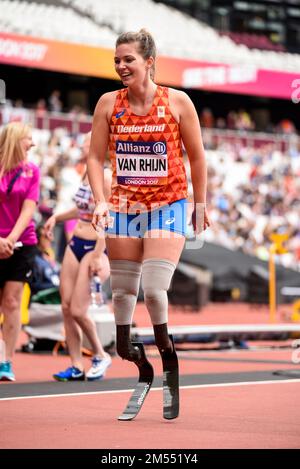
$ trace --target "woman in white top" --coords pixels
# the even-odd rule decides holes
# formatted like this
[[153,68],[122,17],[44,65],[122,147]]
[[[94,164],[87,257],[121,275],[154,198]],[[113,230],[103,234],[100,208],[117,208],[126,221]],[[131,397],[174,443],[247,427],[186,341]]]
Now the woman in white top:
[[[111,358],[104,350],[98,337],[94,321],[88,316],[87,312],[90,301],[90,279],[92,275],[98,275],[102,283],[108,278],[110,272],[108,259],[105,250],[105,238],[99,238],[92,227],[91,222],[95,205],[86,173],[74,198],[75,207],[67,212],[52,215],[45,224],[45,229],[50,237],[56,223],[76,218],[78,219],[71,239],[66,249],[62,264],[60,279],[60,290],[62,302],[62,309],[64,318],[65,334],[72,366],[53,375],[57,381],[80,381],[85,379],[85,374],[81,351],[82,343],[82,332],[84,332],[90,343],[93,351],[92,366],[86,376],[88,380],[94,380],[101,379],[111,363]],[[111,170],[105,169],[105,195],[109,196],[111,181]],[[90,142],[90,133],[87,134],[82,147],[83,159],[87,158]]]

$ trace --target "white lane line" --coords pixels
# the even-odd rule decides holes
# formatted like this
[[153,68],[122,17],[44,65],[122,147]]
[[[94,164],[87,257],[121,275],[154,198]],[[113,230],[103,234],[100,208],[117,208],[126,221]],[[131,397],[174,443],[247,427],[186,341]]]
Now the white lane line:
[[[189,385],[180,387],[181,390],[188,389],[201,389],[205,388],[226,387],[246,386],[251,385],[275,384],[296,383],[300,383],[300,379],[287,379],[285,380],[277,380],[255,381],[227,383],[208,384],[200,385]],[[12,397],[4,398],[0,398],[0,405],[2,401],[20,400],[42,398],[74,397],[80,396],[99,395],[104,394],[127,393],[133,392],[134,389],[122,389],[120,390],[112,390],[92,392],[88,392],[72,393],[47,395],[25,396]],[[160,387],[156,387],[151,389],[151,391],[158,391],[163,389]]]

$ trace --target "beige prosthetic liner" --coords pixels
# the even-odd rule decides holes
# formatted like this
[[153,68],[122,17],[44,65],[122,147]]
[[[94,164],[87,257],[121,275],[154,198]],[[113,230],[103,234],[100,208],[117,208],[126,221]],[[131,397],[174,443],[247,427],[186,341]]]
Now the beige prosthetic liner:
[[110,277],[112,293],[113,308],[115,316],[116,325],[127,325],[131,324],[139,290],[140,279],[141,275],[141,264],[142,263],[124,260],[111,260],[110,265],[111,273]]
[[160,325],[168,322],[168,299],[167,292],[170,286],[171,280],[175,270],[176,266],[175,264],[168,260],[154,258],[156,259],[148,259],[142,262],[142,285],[144,292],[145,303],[149,312],[151,319],[153,325]]

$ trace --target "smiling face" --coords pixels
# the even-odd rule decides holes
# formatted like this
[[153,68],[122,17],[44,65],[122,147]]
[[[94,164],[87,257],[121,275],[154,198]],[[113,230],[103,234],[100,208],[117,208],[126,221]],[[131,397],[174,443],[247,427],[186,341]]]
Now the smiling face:
[[132,43],[120,44],[116,49],[114,63],[115,61],[115,69],[120,78],[125,86],[130,86],[137,83],[143,83],[147,76],[150,76],[150,69],[153,63],[153,58],[151,57],[145,60],[142,55],[138,51],[138,42],[130,42]]
[[21,122],[11,122],[3,128],[0,134],[0,158],[1,160],[0,177],[6,172],[18,166],[19,164],[27,159],[27,151],[34,145],[32,139],[32,131],[30,126]]

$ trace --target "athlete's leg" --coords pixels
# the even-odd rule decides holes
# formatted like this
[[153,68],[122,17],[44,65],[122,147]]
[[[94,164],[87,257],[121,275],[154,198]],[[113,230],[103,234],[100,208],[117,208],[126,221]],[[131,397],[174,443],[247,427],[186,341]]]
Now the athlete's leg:
[[72,296],[74,292],[79,267],[79,263],[69,246],[67,246],[63,260],[60,277],[60,289],[62,310],[64,319],[65,334],[72,365],[78,369],[83,370],[83,365],[82,361],[81,348],[82,334],[80,328],[72,316],[71,311],[71,306]]
[[110,260],[113,308],[115,316],[117,337],[116,339],[117,353],[124,359],[132,361],[137,361],[140,357],[139,350],[132,346],[130,338],[130,328],[139,290],[141,269],[142,249],[143,243],[141,239],[133,238],[108,237],[106,243]]
[[124,237],[109,237],[109,235],[106,239],[106,245],[108,253],[109,260],[125,260],[138,262],[142,262],[143,252],[143,240],[138,238]]
[[177,265],[183,249],[185,241],[185,236],[175,233],[162,230],[152,230],[147,232],[143,241],[143,260],[150,258],[155,258],[159,259],[163,258],[170,261]]
[[124,359],[134,362],[139,371],[139,379],[134,391],[124,411],[119,418],[119,420],[132,420],[139,412],[152,384],[154,375],[153,369],[146,357],[144,347],[142,343],[132,343],[130,333],[131,324],[139,290],[143,242],[140,238],[107,238],[107,245],[110,259],[111,273],[111,283],[113,295],[113,304],[115,315],[117,334],[117,350],[119,355]]
[[[79,266],[70,307],[72,317],[84,332],[88,339],[91,345],[93,353],[101,358],[105,358],[107,355],[104,350],[98,336],[95,323],[87,314],[88,307],[90,303],[90,278],[89,265],[94,252],[89,252],[81,259]],[[101,280],[105,281],[109,273],[109,268],[107,256],[103,253],[101,258],[103,269]]]
[[2,328],[3,339],[6,347],[6,361],[11,361],[12,357],[14,353],[18,337],[21,327],[21,301],[24,283],[16,281],[7,281],[4,286],[2,293],[1,311],[4,317],[4,322]]
[[184,236],[174,235],[170,233],[168,239],[157,237],[149,237],[144,239],[144,258],[142,270],[142,282],[144,290],[145,302],[150,314],[154,330],[155,341],[162,359],[163,369],[163,416],[167,419],[173,419],[177,417],[179,413],[179,377],[178,360],[172,338],[168,333],[168,306],[167,291],[169,288],[173,274],[179,259],[185,240]]
[[172,277],[184,246],[185,238],[177,234],[168,233],[169,238],[163,238],[159,232],[151,232],[152,236],[144,238],[144,257],[142,271],[142,282],[146,305],[152,320],[156,343],[160,351],[173,348],[169,337],[167,328],[168,316],[168,304],[167,291],[170,285]]

